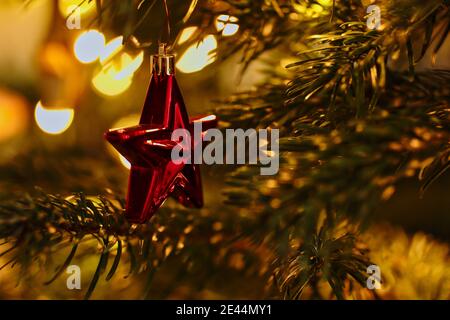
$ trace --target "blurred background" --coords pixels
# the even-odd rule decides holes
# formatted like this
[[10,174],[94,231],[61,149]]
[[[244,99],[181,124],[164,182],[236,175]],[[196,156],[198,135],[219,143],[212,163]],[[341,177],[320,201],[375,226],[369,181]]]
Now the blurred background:
[[[152,25],[139,28],[139,46],[123,46],[123,37],[115,25],[98,27],[95,1],[85,1],[80,8],[80,28],[69,29],[67,17],[80,0],[37,0],[33,1],[1,0],[0,5],[0,159],[0,199],[33,191],[36,185],[48,192],[68,194],[79,191],[95,195],[109,188],[122,195],[126,192],[129,163],[103,140],[103,133],[110,128],[137,125],[150,77],[149,57],[155,46],[142,46],[143,43],[156,43],[162,32],[164,24],[161,13],[154,9]],[[238,91],[244,91],[267,79],[264,69],[268,68],[267,61],[275,61],[268,67],[281,70],[289,59],[276,50],[268,52],[255,61],[244,72],[238,54],[221,61],[219,46],[222,39],[235,36],[239,29],[239,22],[228,16],[218,16],[215,26],[217,34],[204,34],[202,41],[177,51],[177,76],[190,116],[213,111],[219,101]],[[439,241],[446,242],[450,240],[450,199],[449,192],[450,174],[446,173],[422,198],[418,198],[419,182],[414,180],[404,182],[393,198],[377,210],[381,220],[388,221],[397,237],[404,239],[420,230]],[[64,280],[59,280],[45,289],[30,282],[17,287],[11,276],[13,270],[0,271],[0,298],[80,298],[71,292],[58,291]],[[138,298],[141,285],[139,280],[131,282],[119,277],[112,290],[108,284],[100,284],[95,298]],[[206,203],[211,208],[221,203],[221,169],[205,167],[202,172]],[[185,294],[182,285],[169,297],[219,298],[227,297],[227,293],[215,291]],[[450,68],[450,46],[447,40],[435,60],[435,68]],[[195,30],[177,25],[173,28],[172,38],[181,46]],[[449,259],[445,247],[430,253],[430,267],[433,259]],[[417,250],[423,254],[419,246],[429,244],[428,237],[422,234],[415,238]],[[413,254],[409,245],[399,242],[399,257]],[[237,298],[259,298],[255,289],[250,292],[239,291]],[[87,270],[95,268],[96,262],[86,259],[81,262]],[[431,56],[422,61],[418,69],[431,67]],[[378,247],[385,254],[392,250],[385,242]],[[184,16],[187,6],[180,5],[180,13],[174,12],[174,16]],[[385,228],[376,229],[380,237],[384,237]],[[228,287],[230,296],[240,286]],[[216,286],[221,287],[221,279],[216,280]],[[68,169],[73,173],[66,175]]]

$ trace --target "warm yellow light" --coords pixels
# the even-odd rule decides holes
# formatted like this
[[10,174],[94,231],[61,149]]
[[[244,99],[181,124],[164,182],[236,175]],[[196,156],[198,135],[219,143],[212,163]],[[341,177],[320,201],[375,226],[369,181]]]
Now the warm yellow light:
[[220,15],[216,20],[216,28],[218,32],[222,31],[222,35],[225,36],[231,36],[237,33],[239,29],[239,26],[236,22],[239,20],[235,17],[226,15]]
[[317,2],[324,7],[331,7],[333,4],[333,0],[318,0]]
[[121,61],[122,69],[115,76],[115,80],[119,80],[132,76],[142,64],[144,59],[144,54],[142,50],[135,58],[132,58],[129,54],[125,53],[121,55]]
[[179,60],[176,66],[181,72],[186,73],[191,73],[199,71],[215,61],[216,55],[214,51],[217,47],[217,41],[214,35],[208,35],[200,42],[189,47]]
[[80,62],[85,63],[91,63],[96,61],[101,55],[105,47],[105,39],[104,35],[96,30],[89,30],[79,35],[75,42],[74,46],[74,50],[75,56]]
[[[329,13],[329,7],[333,6],[333,1],[331,0],[317,0],[318,4],[314,3],[309,5],[304,3],[293,3],[293,8],[294,8],[296,12],[302,16],[309,18],[316,18],[320,16],[328,15]],[[294,16],[297,21],[300,18]]]
[[143,63],[143,52],[140,52],[135,58],[126,53],[122,53],[119,60],[111,61],[107,64],[96,74],[92,80],[92,84],[97,91],[107,96],[116,96],[126,91],[131,85],[134,73]]
[[93,85],[96,90],[101,93],[108,96],[115,96],[120,94],[126,91],[130,86],[132,82],[132,76],[121,78],[123,79],[117,79],[117,74],[121,71],[116,69],[113,65],[109,65],[101,70],[92,80]]
[[79,10],[79,12],[82,16],[87,15],[93,13],[96,7],[96,5],[95,1],[85,0],[86,1],[78,0],[59,0],[58,3],[58,7],[61,15],[65,18],[73,14],[74,10]]
[[29,107],[26,99],[19,95],[13,92],[7,91],[4,89],[0,88],[0,143],[14,137],[19,134],[23,133],[29,123],[29,118],[28,113]]
[[197,30],[198,28],[194,26],[193,27],[189,27],[184,29],[182,32],[178,41],[179,46],[180,45],[184,43],[189,40],[192,36]]
[[107,63],[112,58],[123,49],[123,36],[119,36],[107,42],[106,46],[102,47],[102,49],[100,53],[100,62],[103,64]]
[[36,106],[35,111],[35,119],[38,126],[41,130],[48,134],[57,135],[62,133],[66,131],[71,125],[73,121],[74,115],[74,110],[70,108],[58,109],[49,109],[44,107],[39,100]]

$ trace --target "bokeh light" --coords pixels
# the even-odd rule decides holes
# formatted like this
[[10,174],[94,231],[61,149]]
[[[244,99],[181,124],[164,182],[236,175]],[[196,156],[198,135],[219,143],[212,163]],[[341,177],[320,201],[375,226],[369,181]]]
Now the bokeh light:
[[121,56],[121,61],[122,69],[116,74],[115,79],[118,80],[129,77],[132,77],[133,75],[138,69],[142,64],[144,59],[144,54],[142,50],[135,58],[131,57],[129,54],[125,53],[124,52]]
[[293,20],[299,20],[300,16],[310,18],[317,18],[321,16],[328,15],[329,13],[329,8],[333,5],[333,1],[331,0],[318,0],[317,3],[308,4],[304,3],[293,3],[293,7],[298,14],[299,15],[292,16],[296,18]]
[[324,7],[331,7],[333,4],[333,0],[317,0],[318,3]]
[[105,48],[105,39],[104,35],[96,30],[90,30],[80,34],[76,40],[74,45],[74,49],[75,57],[81,62],[86,64],[95,62],[100,56]]
[[79,0],[59,0],[58,3],[58,8],[61,15],[65,18],[69,16],[77,8],[82,16],[86,16],[90,14],[95,12],[96,6],[96,1],[92,1],[86,0],[85,1]]
[[176,65],[177,69],[184,73],[191,73],[200,71],[212,63],[216,60],[216,55],[215,50],[217,47],[217,41],[214,35],[207,35],[203,40],[198,43],[191,45],[181,57]]
[[222,35],[225,36],[231,36],[237,33],[239,29],[239,25],[237,24],[238,20],[237,18],[232,16],[226,15],[222,15],[218,16],[215,23],[217,31],[222,31]]
[[60,134],[66,131],[71,125],[73,121],[74,117],[74,110],[70,108],[63,108],[59,109],[51,108],[53,109],[45,108],[42,104],[40,100],[36,105],[35,112],[35,119],[38,126],[44,132],[49,134],[56,135]]
[[130,87],[135,71],[140,67],[143,62],[143,52],[140,52],[135,58],[126,53],[122,53],[119,59],[116,59],[103,66],[99,72],[93,77],[92,82],[93,87],[100,93],[107,96],[116,96],[126,91]]
[[96,30],[90,30],[81,34],[75,42],[74,50],[76,58],[83,63],[92,63],[99,60],[102,68],[92,77],[92,84],[96,91],[107,96],[116,96],[126,91],[131,86],[133,75],[142,64],[144,59],[143,51],[141,51],[134,57],[127,53],[122,51],[124,47],[123,44],[123,37],[119,36],[106,43],[105,36]]
[[198,27],[192,26],[194,27],[190,27],[186,28],[182,31],[180,36],[177,42],[178,42],[179,46],[180,45],[184,43],[189,40],[192,36],[198,29]]
[[0,89],[0,142],[5,141],[16,136],[21,133],[25,130],[29,122],[28,111],[28,104],[26,101],[26,99],[12,92]]
[[126,91],[130,86],[132,82],[132,77],[125,77],[121,79],[117,79],[117,75],[121,72],[114,65],[110,65],[104,68],[103,68],[96,74],[92,80],[92,83],[94,87],[98,92],[107,96],[115,96],[120,94]]
[[107,42],[106,46],[103,46],[101,51],[100,54],[100,62],[103,64],[107,63],[112,58],[123,49],[123,36],[119,36]]

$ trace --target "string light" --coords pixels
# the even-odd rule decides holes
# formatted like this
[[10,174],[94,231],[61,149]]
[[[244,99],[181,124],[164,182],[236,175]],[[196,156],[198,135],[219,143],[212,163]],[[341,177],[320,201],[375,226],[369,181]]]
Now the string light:
[[45,108],[42,104],[40,100],[36,105],[35,112],[35,119],[38,126],[42,131],[49,134],[56,135],[60,134],[66,131],[71,125],[73,121],[74,115],[74,110],[70,108],[56,109],[51,109]]
[[176,66],[181,72],[186,73],[191,73],[200,71],[212,63],[216,60],[216,55],[214,51],[217,47],[217,41],[214,35],[207,35],[202,41],[189,47],[179,60]]

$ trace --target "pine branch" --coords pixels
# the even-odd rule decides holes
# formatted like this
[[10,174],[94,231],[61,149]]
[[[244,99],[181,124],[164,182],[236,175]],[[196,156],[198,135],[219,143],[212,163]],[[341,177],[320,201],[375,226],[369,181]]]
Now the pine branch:
[[[182,209],[177,209],[177,215],[169,208],[162,208],[149,224],[143,225],[130,225],[123,216],[123,200],[110,195],[88,198],[81,193],[68,198],[42,193],[36,197],[29,197],[0,204],[0,238],[11,246],[0,255],[11,257],[10,263],[21,265],[23,272],[36,263],[42,264],[57,253],[58,244],[72,245],[72,249],[65,261],[47,283],[51,283],[64,271],[76,254],[79,243],[87,239],[96,239],[100,247],[98,267],[92,279],[91,284],[86,294],[86,298],[90,297],[100,277],[106,273],[106,280],[112,279],[119,264],[128,263],[130,267],[130,275],[146,272],[156,272],[165,261],[173,256],[177,256],[188,274],[187,270],[202,268],[211,272],[214,263],[218,245],[224,246],[228,241],[223,234],[228,231],[213,226],[223,222],[209,216],[195,217]],[[109,256],[115,256],[114,260],[107,270]],[[209,238],[217,239],[214,243],[210,243]]]
[[344,299],[344,289],[346,281],[351,277],[362,286],[366,285],[367,274],[365,272],[370,263],[368,259],[365,255],[365,250],[357,247],[355,237],[350,234],[345,234],[337,238],[325,238],[321,231],[310,243],[301,245],[296,253],[284,261],[280,262],[276,274],[280,288],[284,294],[284,299],[299,299],[307,286],[316,285],[320,278],[324,278],[329,284],[338,299]]
[[[243,226],[246,232],[236,228],[236,221],[231,217],[218,219],[210,215],[193,215],[181,209],[162,208],[154,218],[146,225],[130,225],[123,217],[123,200],[117,199],[112,195],[101,196],[97,198],[88,198],[81,193],[68,198],[41,193],[36,197],[29,197],[0,204],[0,238],[11,246],[0,254],[9,258],[8,264],[20,265],[22,275],[26,274],[28,269],[35,265],[43,265],[61,250],[61,245],[72,247],[65,260],[45,284],[50,284],[60,276],[77,254],[80,242],[95,238],[101,249],[97,250],[98,264],[85,297],[90,298],[99,280],[104,277],[108,281],[113,277],[120,264],[129,264],[130,275],[147,273],[150,281],[162,266],[171,258],[176,258],[184,276],[201,271],[206,280],[215,273],[223,274],[220,266],[239,251],[246,256],[246,266],[240,267],[248,273],[255,268],[266,278],[274,271],[270,267],[275,256],[270,249],[277,246],[264,241],[265,245],[252,244],[247,236],[248,226]],[[219,250],[225,254],[218,260],[217,254]],[[268,235],[261,235],[260,243]],[[259,222],[252,227],[259,229]],[[353,272],[362,272],[359,267]],[[152,286],[148,282],[147,289]]]
[[36,185],[50,192],[58,192],[62,190],[69,190],[82,191],[87,194],[101,194],[106,189],[116,190],[126,179],[126,170],[117,170],[117,163],[107,154],[99,154],[98,152],[81,147],[61,147],[51,150],[43,146],[37,137],[28,141],[16,155],[5,164],[0,164],[0,198],[26,192],[33,192]]
[[342,98],[353,109],[353,113],[359,117],[364,116],[376,107],[379,97],[386,92],[387,61],[393,56],[400,57],[405,50],[409,60],[409,69],[410,75],[414,76],[415,55],[413,51],[413,33],[423,34],[419,29],[426,30],[427,36],[421,50],[423,56],[431,43],[431,35],[438,25],[450,23],[450,18],[448,6],[443,13],[441,8],[444,4],[440,0],[423,3],[414,9],[414,14],[407,10],[401,11],[405,16],[383,16],[383,21],[387,21],[381,31],[368,31],[365,22],[350,22],[340,25],[339,29],[323,34],[312,35],[313,41],[310,46],[314,49],[301,52],[299,61],[288,66],[296,69],[297,76],[291,82],[287,92],[289,99],[287,103],[293,103],[297,106],[315,95],[324,95],[329,101],[330,114],[334,113],[336,99]]
[[[250,167],[240,168],[229,178],[228,203],[243,207],[256,208],[259,215],[269,218],[268,229],[276,230],[282,235],[295,234],[307,240],[313,233],[322,214],[368,222],[380,201],[389,199],[394,194],[396,183],[412,176],[422,177],[426,174],[425,186],[448,168],[448,142],[450,138],[449,91],[450,71],[434,71],[417,74],[415,82],[409,82],[407,74],[390,73],[387,83],[390,89],[380,100],[379,106],[365,119],[352,119],[345,110],[338,126],[327,119],[327,110],[318,98],[303,105],[309,114],[289,112],[289,126],[282,124],[285,133],[280,142],[282,157],[279,179],[257,177],[258,168]],[[272,126],[278,125],[277,115],[287,108],[282,105],[270,104],[270,96],[263,95],[255,98],[242,95],[233,100],[238,103],[232,110],[238,110],[240,105],[246,106],[249,98],[252,102],[245,116],[239,115],[236,123],[244,119],[274,119]],[[252,101],[262,101],[261,105],[268,104],[260,108]],[[346,108],[345,104],[338,103],[338,108]],[[224,107],[222,111],[229,116],[228,109]],[[271,239],[279,244],[281,239]]]

